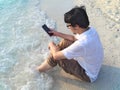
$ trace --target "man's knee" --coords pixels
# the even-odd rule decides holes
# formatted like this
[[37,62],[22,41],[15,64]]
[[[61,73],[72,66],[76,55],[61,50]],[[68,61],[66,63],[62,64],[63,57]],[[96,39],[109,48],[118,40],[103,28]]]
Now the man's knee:
[[72,41],[66,39],[62,39],[58,45],[58,46],[60,49],[61,50],[62,50],[67,47],[73,43]]

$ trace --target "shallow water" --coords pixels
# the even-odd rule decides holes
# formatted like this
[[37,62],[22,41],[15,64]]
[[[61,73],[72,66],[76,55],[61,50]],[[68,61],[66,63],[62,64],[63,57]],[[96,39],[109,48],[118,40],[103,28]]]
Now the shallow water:
[[[48,50],[47,47],[47,43],[52,40],[48,40],[49,37],[42,29],[41,27],[45,22],[49,27],[54,28],[56,27],[55,21],[49,18],[45,12],[40,9],[40,0],[0,0],[0,90],[45,90],[49,89],[52,85],[52,78],[46,74],[44,73],[40,74],[40,73],[34,70],[34,68],[42,62],[47,54]],[[56,40],[56,38],[52,38],[52,39]]]
[[[52,19],[41,9],[41,1],[40,0],[0,0],[0,90],[47,90],[52,87],[52,83],[53,83],[52,77],[48,76],[47,73],[40,73],[33,69],[43,61],[47,54],[48,54],[47,44],[52,40],[58,41],[58,39],[55,37],[51,39],[49,37],[44,31],[42,30],[41,25],[43,25],[45,22],[48,26],[52,28],[56,28],[56,22]],[[119,26],[120,12],[120,1],[119,0],[116,0],[116,2],[113,2],[112,0],[103,0],[100,3],[99,0],[86,0],[86,2],[84,2],[84,0],[72,0],[75,1],[75,5],[83,4],[87,6],[87,8],[90,8],[90,11],[88,11],[89,16],[91,14],[92,17],[96,17],[97,20],[97,16],[99,17],[99,15],[96,15],[94,14],[94,10],[97,10],[98,11],[98,14],[100,14],[105,16],[105,18],[108,18],[108,22],[110,25],[106,25],[106,27],[108,27],[108,30],[103,33],[103,31],[101,30],[99,31],[104,36],[104,33],[106,37],[103,38],[107,39],[108,44],[105,45],[113,45],[113,46],[119,47],[119,40],[120,40]],[[71,2],[68,0],[63,1],[66,2],[64,3],[65,5],[62,4],[63,2],[62,0],[59,1],[62,2],[61,4],[58,2],[58,3],[53,3],[55,1],[57,2],[56,0],[53,0],[49,6],[47,6],[48,3],[47,3],[47,0],[43,0],[44,2],[47,3],[46,6],[45,6],[42,4],[42,7],[45,9],[46,8],[46,11],[52,16],[54,17],[54,19],[60,19],[58,21],[61,20],[64,17],[59,17],[61,14],[64,14],[64,13],[60,13],[61,11],[58,10],[65,10],[65,11],[71,8],[71,6],[66,6],[69,5],[68,2]],[[63,23],[57,22],[59,25],[58,27],[62,29],[63,27],[61,28],[61,25],[63,26]],[[118,52],[115,53],[118,57],[120,56]],[[56,10],[55,13],[51,12],[53,9]],[[107,31],[110,34],[110,36],[108,36],[106,34]],[[52,4],[56,4],[55,7],[54,6],[52,7]],[[92,18],[93,23],[95,21],[94,18]],[[114,41],[114,45],[112,44],[110,42]],[[62,8],[61,7],[59,7],[62,4],[63,5]],[[108,50],[112,48],[109,48],[108,46],[105,46],[108,47]],[[56,13],[59,14],[59,16],[56,15]],[[59,8],[54,8],[58,6]],[[103,39],[104,42],[106,42],[106,41]],[[58,6],[58,3],[60,4],[59,6]],[[101,21],[105,21],[100,19]],[[99,27],[99,25],[95,27]],[[113,41],[109,41],[109,39]],[[113,60],[115,60],[112,56]],[[101,26],[102,26],[102,23],[101,23]],[[117,59],[119,61],[119,58]],[[68,31],[66,30],[67,33]],[[113,48],[112,50],[115,49]],[[110,34],[110,32],[112,33]],[[115,38],[113,38],[115,36]],[[50,1],[48,0],[50,2]]]

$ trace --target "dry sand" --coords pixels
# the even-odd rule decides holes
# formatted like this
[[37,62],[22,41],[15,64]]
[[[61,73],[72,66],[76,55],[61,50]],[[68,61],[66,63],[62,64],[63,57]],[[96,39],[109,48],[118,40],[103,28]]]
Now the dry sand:
[[48,0],[43,0],[41,8],[46,11],[49,16],[53,19],[55,19],[57,23],[57,27],[58,31],[61,31],[67,33],[71,33],[69,32],[68,32],[63,21],[63,14],[70,9],[75,5],[85,5],[87,10],[88,14],[91,24],[90,26],[92,26],[96,28],[100,36],[101,40],[103,44],[104,50],[104,55],[105,55],[103,64],[99,75],[97,80],[93,83],[87,83],[79,80],[72,76],[68,74],[67,74],[59,68],[57,67],[52,71],[47,74],[50,74],[52,76],[54,81],[53,86],[51,90],[120,90],[120,49],[119,44],[120,46],[120,0],[78,0],[50,0],[49,5],[44,5],[46,4]]

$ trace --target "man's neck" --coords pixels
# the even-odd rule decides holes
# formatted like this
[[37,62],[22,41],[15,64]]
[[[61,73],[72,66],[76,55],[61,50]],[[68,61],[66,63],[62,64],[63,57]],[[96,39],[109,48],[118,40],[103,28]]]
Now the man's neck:
[[78,32],[76,33],[80,34],[83,33],[88,30],[89,30],[89,27],[85,28],[79,28]]

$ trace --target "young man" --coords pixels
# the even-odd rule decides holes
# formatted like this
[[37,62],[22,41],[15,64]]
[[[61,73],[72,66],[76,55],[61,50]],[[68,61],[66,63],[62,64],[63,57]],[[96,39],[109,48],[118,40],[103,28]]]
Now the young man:
[[103,59],[103,49],[98,35],[94,28],[90,27],[89,26],[89,20],[84,6],[80,6],[82,7],[76,7],[67,12],[64,16],[64,20],[67,25],[68,29],[70,29],[73,33],[75,35],[70,35],[64,34],[53,30],[49,33],[53,33],[54,36],[57,36],[63,38],[63,40],[57,45],[53,42],[49,43],[49,49],[51,53],[45,61],[39,66],[37,68],[40,72],[48,70],[54,67],[58,64],[64,71],[77,77],[81,79],[82,80],[89,82],[92,82],[96,80],[101,67],[101,66]]

